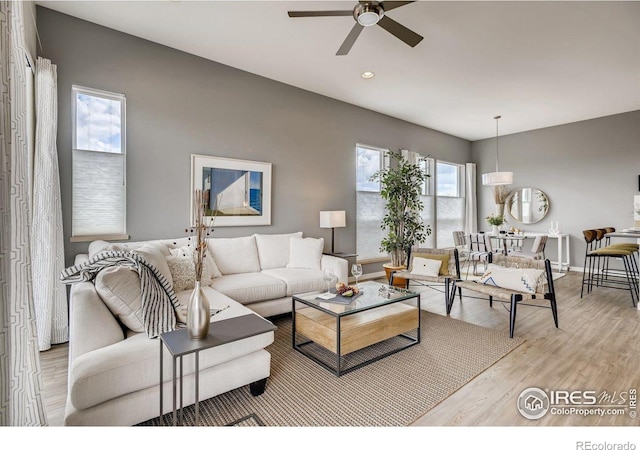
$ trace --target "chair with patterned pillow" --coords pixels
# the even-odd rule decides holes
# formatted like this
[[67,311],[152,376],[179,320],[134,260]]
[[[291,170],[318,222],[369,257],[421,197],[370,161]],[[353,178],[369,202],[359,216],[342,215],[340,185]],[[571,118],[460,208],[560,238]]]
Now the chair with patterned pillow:
[[536,260],[500,255],[493,255],[490,259],[487,270],[479,281],[455,280],[452,286],[450,298],[447,307],[447,314],[450,314],[455,300],[455,289],[462,289],[489,296],[489,307],[493,307],[493,299],[506,303],[510,303],[510,337],[513,338],[515,327],[517,307],[519,303],[527,305],[526,301],[543,299],[548,300],[556,328],[558,327],[558,316],[555,291],[550,260]]
[[409,264],[407,270],[393,271],[390,276],[389,284],[393,286],[394,280],[399,278],[406,280],[405,286],[408,290],[411,282],[420,285],[435,289],[435,286],[444,286],[444,294],[445,306],[448,304],[450,291],[451,282],[460,276],[460,266],[458,250],[453,249],[413,248],[409,254]]

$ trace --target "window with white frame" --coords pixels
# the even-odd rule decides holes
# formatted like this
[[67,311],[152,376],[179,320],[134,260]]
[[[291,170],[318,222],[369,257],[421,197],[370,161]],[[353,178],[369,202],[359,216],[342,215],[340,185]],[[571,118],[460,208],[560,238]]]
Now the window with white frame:
[[454,247],[453,236],[453,231],[457,231],[464,230],[465,214],[465,172],[464,165],[440,161],[436,161],[436,178],[435,176],[436,190],[437,244],[438,248]]
[[126,239],[126,188],[125,95],[73,85],[72,90],[72,223],[72,241],[92,240],[97,238],[110,239]]
[[356,147],[356,198],[357,202],[356,223],[356,249],[359,261],[387,258],[386,254],[380,252],[380,243],[384,236],[384,231],[380,227],[382,219],[385,213],[385,202],[380,195],[380,181],[371,181],[371,176],[388,164],[387,149],[383,149],[359,144]]

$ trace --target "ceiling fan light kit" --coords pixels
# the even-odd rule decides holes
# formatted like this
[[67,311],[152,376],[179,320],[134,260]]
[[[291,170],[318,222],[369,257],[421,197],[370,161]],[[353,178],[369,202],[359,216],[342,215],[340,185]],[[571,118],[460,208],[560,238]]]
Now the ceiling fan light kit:
[[495,116],[494,118],[496,121],[496,171],[494,172],[486,173],[482,175],[482,183],[486,186],[490,186],[509,185],[513,183],[513,173],[504,171],[505,172],[499,172],[498,159],[499,155],[498,154],[498,121],[502,116]]
[[364,27],[369,27],[374,25],[378,25],[385,30],[413,48],[424,38],[384,14],[389,11],[415,2],[413,1],[361,1],[350,11],[289,11],[288,14],[290,18],[313,17],[326,17],[347,16],[351,15],[356,22],[348,35],[335,55],[342,56],[348,54]]
[[380,5],[369,3],[360,3],[355,7],[353,12],[355,20],[361,25],[366,27],[371,26],[377,24],[381,20],[384,15],[384,11]]

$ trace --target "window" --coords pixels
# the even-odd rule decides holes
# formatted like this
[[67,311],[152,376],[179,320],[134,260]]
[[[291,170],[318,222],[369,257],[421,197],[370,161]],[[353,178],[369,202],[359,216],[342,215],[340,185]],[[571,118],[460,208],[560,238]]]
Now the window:
[[437,248],[444,248],[454,246],[453,237],[453,231],[457,231],[464,230],[465,220],[465,205],[464,166],[446,162],[436,161],[436,193],[437,199],[436,203],[437,231]]
[[387,255],[379,251],[380,243],[384,236],[384,230],[380,228],[381,221],[385,213],[385,202],[380,196],[380,183],[376,181],[370,181],[371,176],[388,164],[388,159],[385,154],[388,150],[357,144],[356,149],[356,196],[357,204],[356,227],[356,248],[359,261],[364,260],[386,259]]
[[109,239],[127,239],[126,232],[126,187],[125,98],[123,94],[106,92],[73,85],[72,90],[72,178],[72,241],[86,241],[98,238]]

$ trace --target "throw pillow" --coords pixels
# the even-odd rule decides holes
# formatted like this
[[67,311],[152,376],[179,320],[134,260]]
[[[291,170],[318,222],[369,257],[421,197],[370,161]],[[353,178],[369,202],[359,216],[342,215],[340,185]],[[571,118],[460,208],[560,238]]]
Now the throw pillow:
[[[205,252],[205,256],[204,261],[205,266],[203,269],[203,279],[205,273],[210,274],[212,278],[216,278],[222,275],[217,265],[213,256],[207,247]],[[170,256],[192,256],[193,250],[190,245],[185,245],[187,246],[176,248],[169,248],[169,252]]]
[[261,270],[279,268],[284,268],[289,261],[290,247],[290,239],[293,237],[302,238],[302,231],[297,233],[268,235],[255,234]]
[[[195,288],[195,266],[193,258],[193,253],[192,249],[183,247],[178,249],[171,249],[172,256],[165,257],[172,276],[174,289],[175,293]],[[203,269],[201,281],[201,286],[210,286],[213,281],[213,274],[211,270],[211,266],[205,262]]]
[[107,307],[116,318],[118,318],[123,325],[132,331],[137,332],[145,332],[142,311],[142,297],[140,281],[140,277],[136,271],[124,266],[114,266],[105,268],[99,272],[95,279],[95,289],[100,296]]
[[443,254],[421,253],[413,253],[412,257],[414,261],[417,257],[428,259],[437,260],[441,261],[441,265],[439,271],[439,275],[445,276],[450,275],[449,270],[449,254]]
[[324,239],[322,238],[317,239],[313,238],[304,238],[292,237],[290,240],[290,246],[289,261],[286,266],[288,268],[298,268],[321,269],[321,262],[324,246]]
[[538,290],[538,286],[542,281],[543,270],[530,268],[526,269],[512,268],[503,267],[495,264],[489,264],[487,270],[478,282],[485,284],[500,287],[514,291],[533,294]]
[[410,273],[414,275],[417,275],[433,277],[438,277],[442,262],[441,260],[432,259],[419,257],[413,257],[413,267]]
[[253,273],[261,270],[255,236],[251,236],[234,238],[215,238],[207,240],[207,245],[209,250],[213,256],[220,271],[223,275],[243,273]]
[[89,258],[93,257],[97,254],[103,251],[127,251],[128,249],[127,244],[117,244],[101,240],[93,241],[89,244],[88,251]]
[[162,246],[166,251],[166,245],[160,243],[146,244],[141,246],[133,251],[143,257],[146,261],[157,269],[160,273],[168,281],[170,286],[173,286],[172,274],[166,260]]

